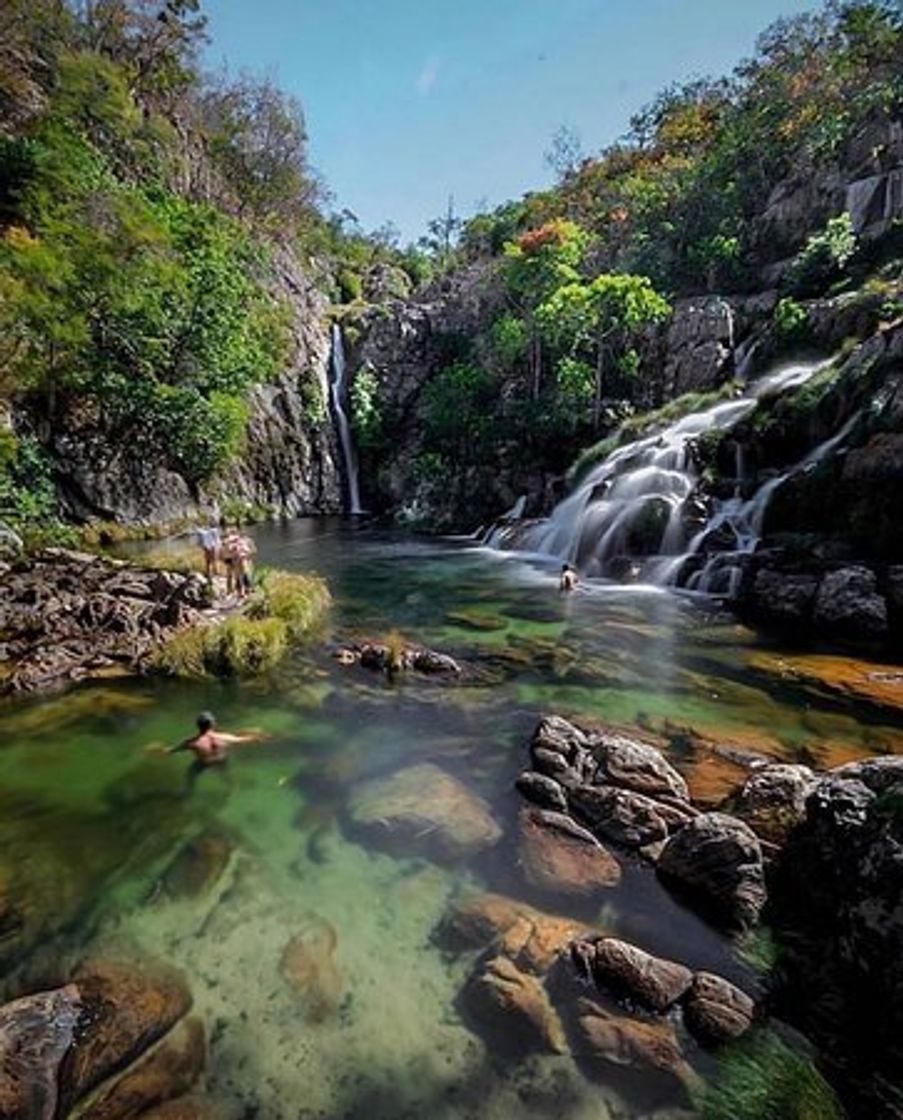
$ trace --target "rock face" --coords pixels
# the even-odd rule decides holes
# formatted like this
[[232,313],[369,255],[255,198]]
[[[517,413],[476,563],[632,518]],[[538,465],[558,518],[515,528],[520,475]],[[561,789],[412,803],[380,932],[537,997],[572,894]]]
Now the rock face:
[[487,804],[460,782],[433,764],[427,763],[403,769],[388,777],[363,782],[352,792],[348,807],[349,826],[369,843],[407,854],[420,853],[442,861],[465,859],[494,845],[501,838],[501,829],[493,818]]
[[519,818],[519,857],[526,881],[535,887],[568,895],[591,895],[617,884],[621,877],[621,870],[617,861],[592,834],[577,825],[563,814],[546,810],[528,809],[521,811]]
[[0,631],[8,637],[2,649],[12,668],[0,686],[0,691],[27,692],[59,687],[91,676],[134,673],[144,668],[155,651],[177,630],[203,621],[208,602],[206,583],[200,573],[185,574],[141,569],[92,555],[50,548],[33,559],[21,563],[0,574]]
[[88,408],[56,417],[47,450],[53,460],[64,507],[76,519],[97,518],[131,524],[164,523],[197,518],[200,509],[208,509],[221,498],[240,501],[284,516],[341,511],[342,485],[336,439],[327,408],[330,337],[326,314],[326,301],[290,255],[282,253],[275,263],[274,290],[289,304],[292,346],[285,370],[275,380],[252,391],[245,453],[202,493],[168,465],[158,450],[146,444],[139,430],[124,441]]
[[729,925],[744,928],[754,924],[758,918],[766,897],[762,851],[755,833],[743,822],[722,813],[707,813],[697,817],[670,838],[664,848],[657,866],[658,872],[663,879],[685,890],[699,901],[716,919]]
[[903,862],[903,758],[894,756],[845,765],[821,778],[807,799],[805,821],[792,833],[776,865],[769,914],[782,948],[776,992],[778,1012],[811,1034],[828,1055],[856,1116],[898,1117],[903,1094]]

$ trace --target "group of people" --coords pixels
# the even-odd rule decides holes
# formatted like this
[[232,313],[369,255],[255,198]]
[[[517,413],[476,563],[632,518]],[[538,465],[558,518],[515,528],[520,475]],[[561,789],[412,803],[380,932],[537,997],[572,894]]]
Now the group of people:
[[218,527],[211,526],[198,530],[198,540],[203,553],[206,578],[212,582],[218,572],[221,561],[225,571],[227,596],[235,595],[241,599],[246,598],[253,586],[253,559],[256,549],[252,539],[240,533],[237,527],[229,527],[222,536]]

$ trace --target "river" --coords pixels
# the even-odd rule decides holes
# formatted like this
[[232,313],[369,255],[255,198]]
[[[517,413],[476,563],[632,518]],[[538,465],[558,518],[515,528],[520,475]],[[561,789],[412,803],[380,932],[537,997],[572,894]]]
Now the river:
[[[571,1120],[660,1115],[687,1102],[642,1079],[590,1077],[566,1056],[499,1060],[502,1039],[474,1033],[461,1016],[458,996],[474,957],[447,955],[432,936],[450,901],[465,891],[490,889],[601,925],[654,951],[749,982],[752,974],[736,947],[672,899],[644,866],[633,866],[601,905],[564,903],[527,889],[519,872],[512,827],[520,800],[511,783],[525,762],[525,743],[540,713],[556,712],[665,734],[695,796],[711,804],[743,776],[730,751],[760,750],[821,766],[903,748],[898,713],[781,672],[788,651],[772,649],[728,615],[660,589],[596,584],[565,597],[557,593],[556,564],[488,551],[466,541],[428,541],[326,518],[257,530],[261,562],[323,574],[336,600],[328,634],[269,679],[241,683],[189,683],[161,680],[99,683],[0,711],[0,839],[4,858],[59,895],[67,926],[42,951],[69,956],[135,945],[184,969],[210,1041],[205,1087],[224,1120],[333,1117],[373,1120],[555,1117]],[[437,763],[486,799],[506,835],[490,854],[453,867],[366,848],[347,834],[342,810],[355,783],[415,762]],[[344,637],[382,636],[391,630],[454,655],[474,668],[460,684],[409,676],[393,681],[335,661],[329,650]],[[200,709],[213,709],[224,729],[262,728],[267,741],[235,750],[229,784],[216,773],[204,774],[189,797],[184,795],[186,756],[166,757],[153,749],[186,737]],[[337,1003],[329,1015],[311,1016],[279,970],[287,940],[326,929],[336,942],[329,980]],[[222,880],[204,893],[161,887],[161,868],[199,830],[219,837],[232,854]]]

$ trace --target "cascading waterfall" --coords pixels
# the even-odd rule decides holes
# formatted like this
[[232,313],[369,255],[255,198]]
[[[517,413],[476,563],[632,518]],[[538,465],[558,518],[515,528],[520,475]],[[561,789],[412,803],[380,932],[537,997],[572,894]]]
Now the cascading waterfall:
[[679,585],[700,591],[732,593],[740,576],[739,556],[754,549],[760,537],[767,507],[772,495],[790,475],[813,466],[844,440],[857,419],[852,417],[841,430],[787,472],[765,483],[747,502],[740,495],[746,468],[741,447],[737,450],[735,496],[719,503],[703,525],[693,495],[698,481],[690,444],[709,433],[729,430],[752,411],[761,397],[800,386],[828,363],[822,361],[789,366],[759,380],[742,396],[687,416],[663,430],[622,446],[591,470],[577,488],[544,521],[512,523],[510,514],[488,533],[485,543],[497,548],[546,554],[571,563],[588,576],[630,577],[662,585]]
[[334,418],[342,455],[344,472],[348,490],[348,512],[355,515],[363,512],[361,508],[357,468],[349,422],[344,407],[344,401],[346,393],[346,364],[341,327],[333,323],[332,331],[330,396]]

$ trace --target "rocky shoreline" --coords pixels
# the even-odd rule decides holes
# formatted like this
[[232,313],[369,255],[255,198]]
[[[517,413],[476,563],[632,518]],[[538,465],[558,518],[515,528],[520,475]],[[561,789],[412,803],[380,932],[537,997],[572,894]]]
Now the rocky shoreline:
[[201,574],[152,569],[92,554],[53,548],[14,563],[0,565],[0,695],[52,691],[86,679],[134,675],[149,671],[156,652],[175,634],[219,620],[224,610],[213,606],[207,581]]

